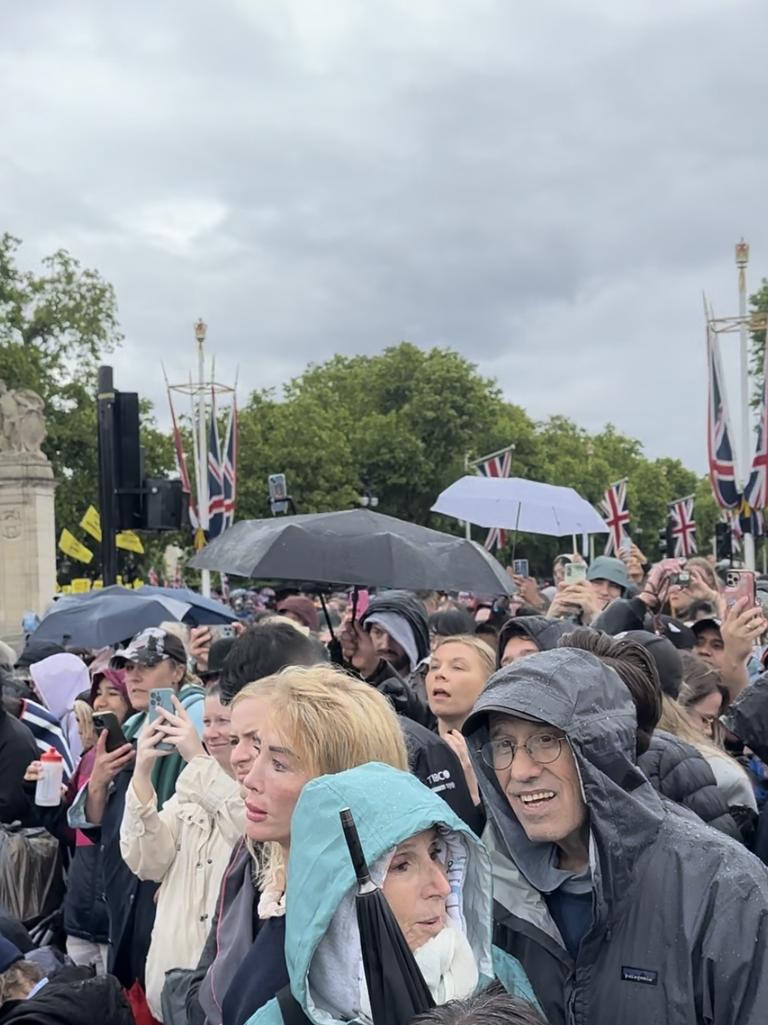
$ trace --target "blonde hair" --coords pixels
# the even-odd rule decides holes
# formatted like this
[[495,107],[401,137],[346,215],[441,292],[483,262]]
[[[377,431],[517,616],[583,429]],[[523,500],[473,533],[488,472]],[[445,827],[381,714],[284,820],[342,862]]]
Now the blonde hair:
[[[311,778],[343,771],[368,762],[382,762],[402,770],[408,770],[408,754],[397,716],[388,700],[372,686],[326,664],[305,667],[289,667],[243,687],[232,700],[232,708],[250,698],[265,698],[276,726],[295,754],[304,773]],[[265,843],[259,854],[251,847],[259,867],[258,883],[261,889],[280,887],[285,871],[281,847],[275,843]]]
[[78,731],[83,745],[83,749],[87,750],[94,745],[96,741],[96,737],[93,724],[93,708],[89,703],[83,700],[75,699],[73,706],[73,712],[76,722]]
[[657,728],[673,734],[696,748],[705,757],[715,755],[723,756],[724,752],[721,746],[697,729],[682,705],[665,693],[662,697],[662,712]]
[[43,977],[43,971],[36,963],[26,960],[18,960],[0,975],[0,1006],[8,1001],[24,999],[34,987]]
[[461,644],[472,649],[479,655],[482,666],[486,673],[488,678],[496,670],[496,656],[494,651],[486,642],[476,635],[464,634],[459,634],[451,636],[440,637],[435,649],[436,650],[448,643],[456,643]]

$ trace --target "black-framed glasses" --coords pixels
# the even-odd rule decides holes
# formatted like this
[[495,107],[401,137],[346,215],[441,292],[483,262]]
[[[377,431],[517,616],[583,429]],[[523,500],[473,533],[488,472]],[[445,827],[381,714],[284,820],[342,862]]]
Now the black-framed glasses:
[[564,738],[555,734],[542,732],[529,737],[522,746],[510,739],[500,739],[487,742],[481,749],[481,757],[487,766],[496,771],[502,771],[511,767],[516,753],[519,747],[523,747],[531,759],[538,764],[548,764],[554,762],[560,755]]

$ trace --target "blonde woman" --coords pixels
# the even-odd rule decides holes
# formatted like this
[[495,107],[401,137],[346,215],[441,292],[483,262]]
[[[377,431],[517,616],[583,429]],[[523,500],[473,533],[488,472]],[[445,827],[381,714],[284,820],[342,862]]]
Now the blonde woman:
[[491,647],[478,637],[471,635],[459,635],[441,640],[432,653],[428,672],[425,680],[429,706],[437,721],[438,733],[455,752],[460,761],[473,802],[476,806],[480,804],[480,795],[475,775],[461,728],[495,668],[495,654]]
[[709,763],[715,777],[718,788],[731,808],[747,808],[756,813],[757,803],[749,777],[740,764],[722,747],[723,730],[718,718],[728,705],[728,693],[722,682],[719,672],[694,656],[687,655],[683,657],[684,680],[679,693],[677,707],[665,707],[660,727],[676,734],[696,747]]
[[223,880],[218,902],[217,919],[206,955],[211,962],[197,996],[200,1007],[190,1009],[189,1022],[207,1021],[211,1025],[242,1025],[253,1013],[289,983],[284,955],[286,866],[290,847],[292,813],[303,787],[309,780],[373,761],[407,770],[407,753],[397,717],[387,699],[373,687],[325,665],[292,667],[242,688],[231,705],[232,767],[243,780],[246,837],[236,846]]

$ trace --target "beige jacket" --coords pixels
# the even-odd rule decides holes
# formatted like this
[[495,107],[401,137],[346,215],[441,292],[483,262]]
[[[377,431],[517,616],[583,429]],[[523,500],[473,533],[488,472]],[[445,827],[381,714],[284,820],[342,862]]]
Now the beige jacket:
[[158,813],[154,797],[148,804],[140,803],[132,783],[128,787],[120,835],[121,853],[127,865],[140,879],[160,882],[155,922],[146,967],[146,996],[152,1014],[161,1021],[161,994],[167,971],[173,968],[192,968],[196,966],[206,940],[214,912],[221,879],[235,841],[245,832],[245,813],[239,785],[222,770],[213,758],[199,755],[189,763],[178,778],[175,793]]

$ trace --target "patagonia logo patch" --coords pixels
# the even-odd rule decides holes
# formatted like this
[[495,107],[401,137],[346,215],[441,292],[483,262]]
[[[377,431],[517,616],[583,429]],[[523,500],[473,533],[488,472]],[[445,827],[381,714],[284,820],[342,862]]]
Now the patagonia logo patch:
[[621,975],[622,981],[626,981],[656,986],[658,982],[658,971],[628,966],[622,966],[621,971]]

